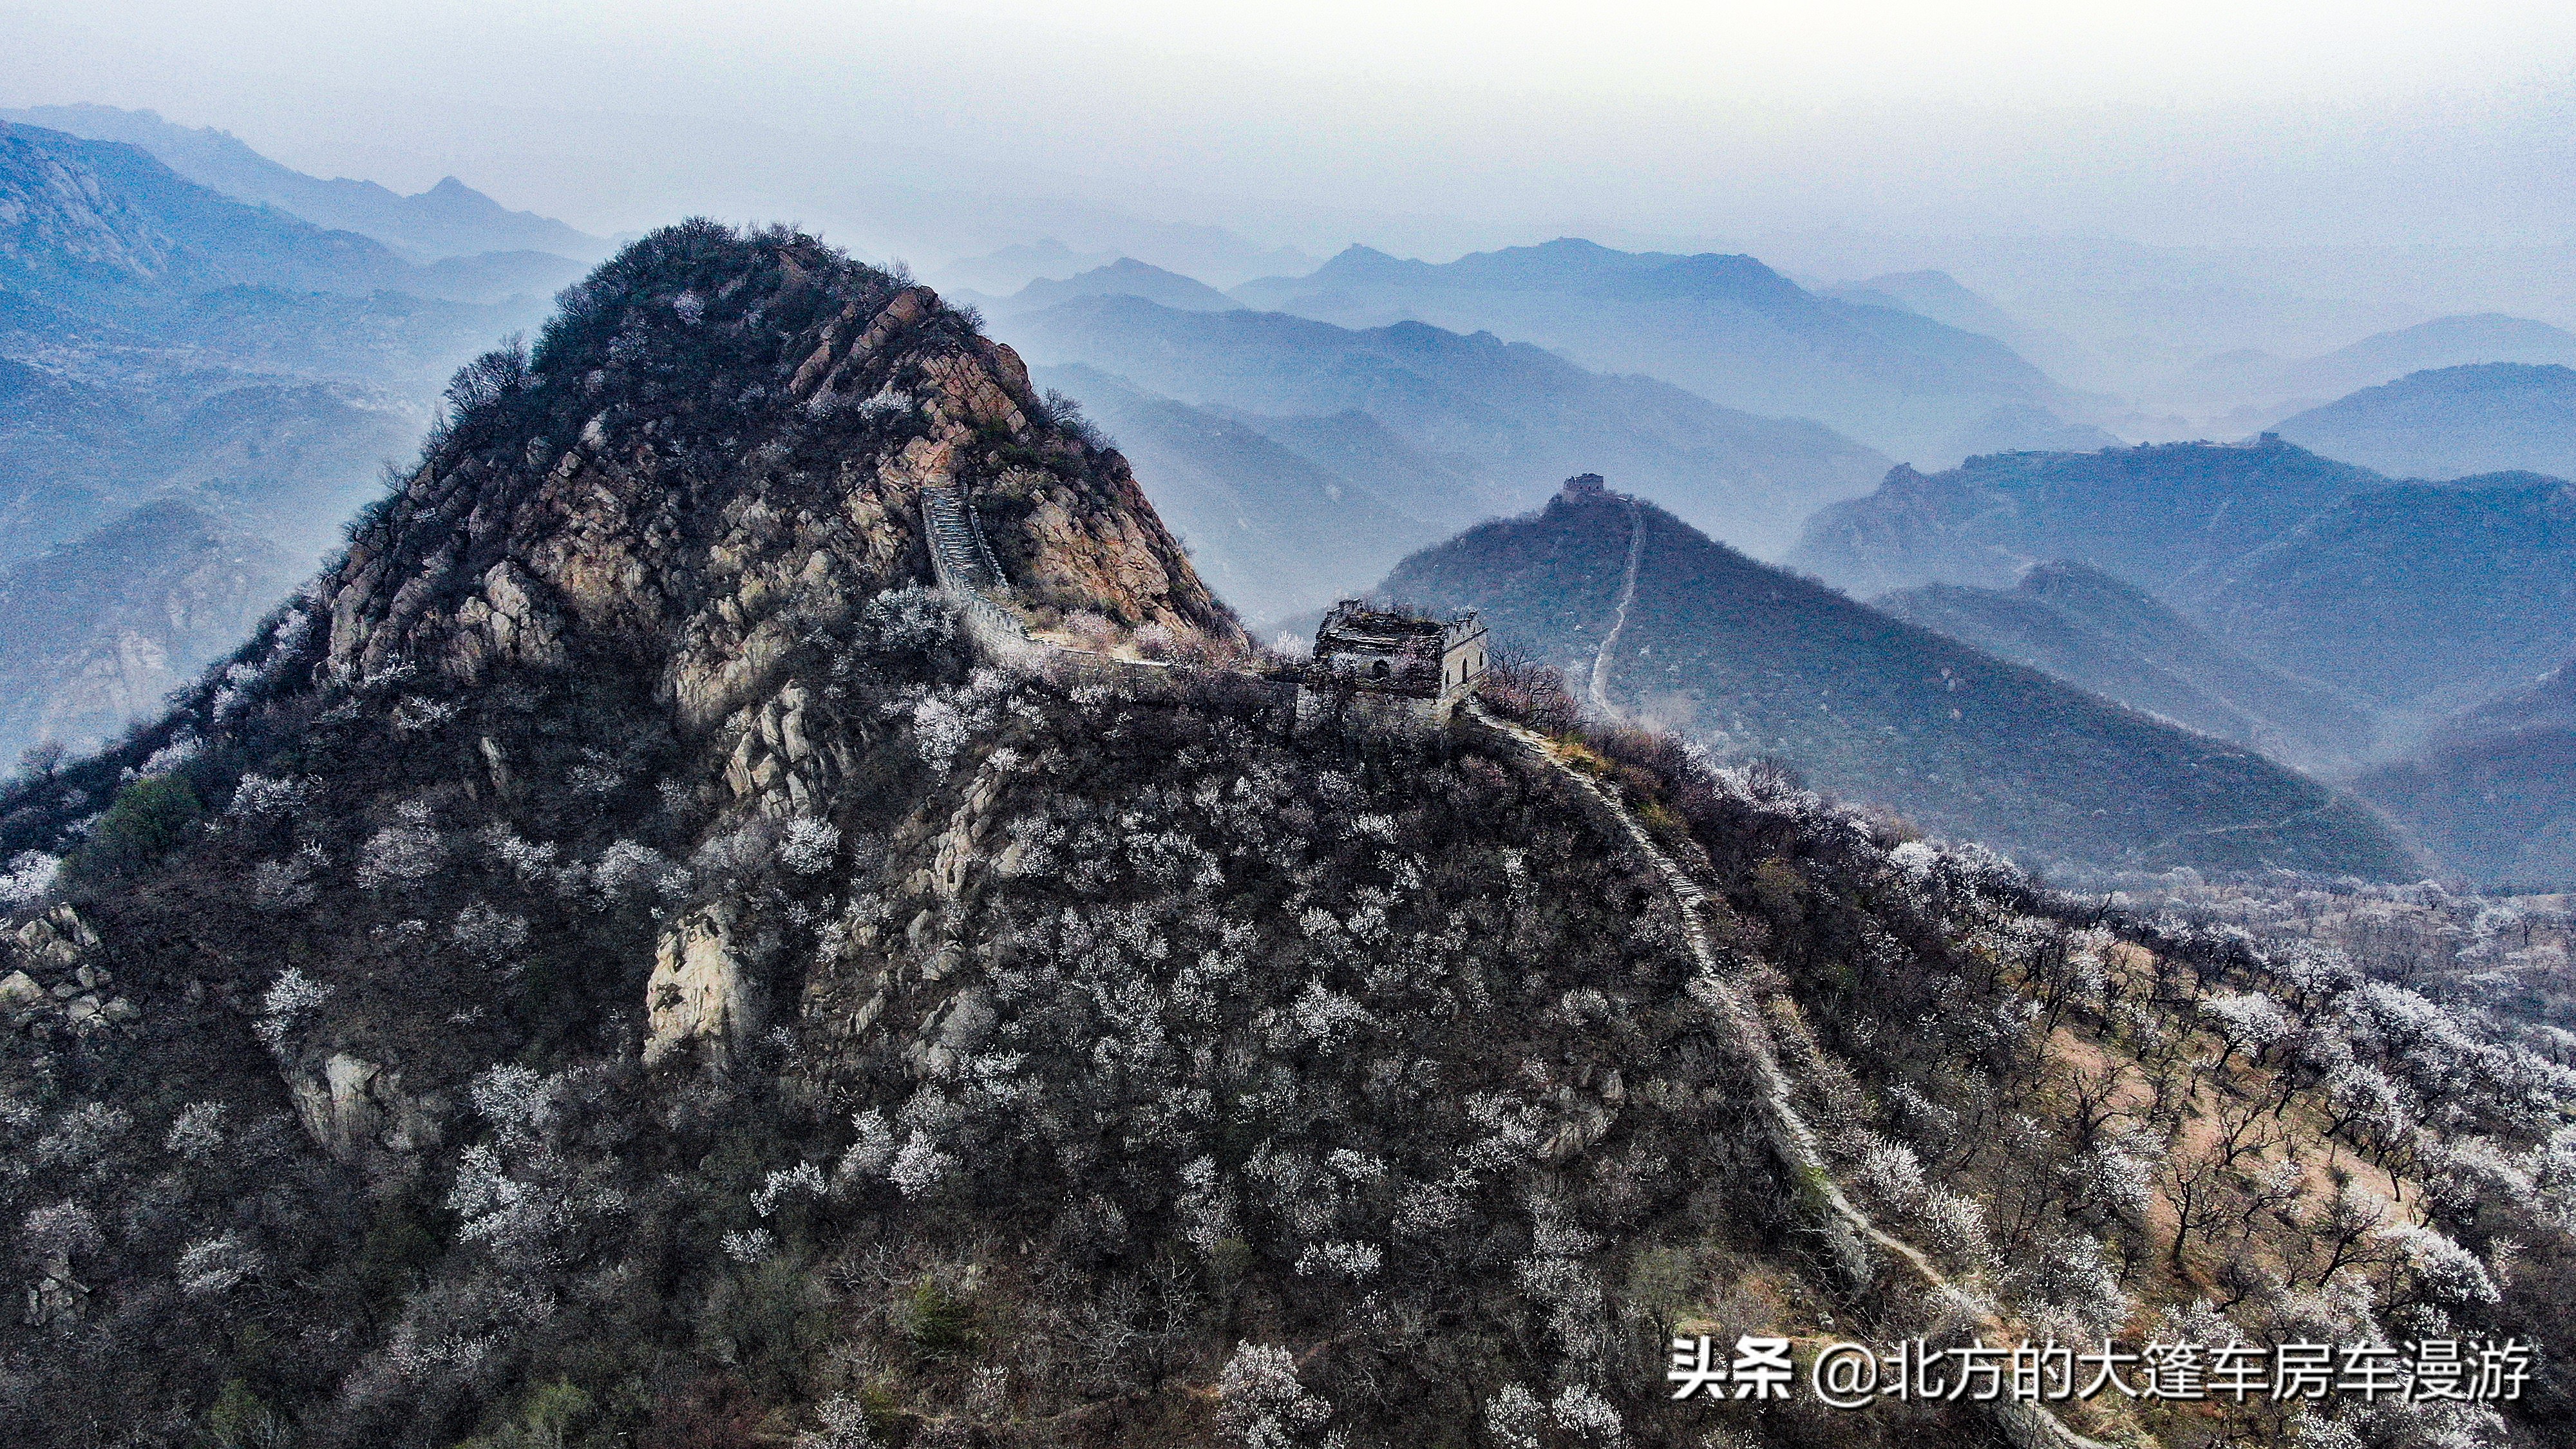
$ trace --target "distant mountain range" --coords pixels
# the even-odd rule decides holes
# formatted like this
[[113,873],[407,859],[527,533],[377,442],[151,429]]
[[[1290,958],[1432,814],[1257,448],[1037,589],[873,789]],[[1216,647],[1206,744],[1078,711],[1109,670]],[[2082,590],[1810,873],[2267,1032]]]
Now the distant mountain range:
[[2343,500],[2236,562],[2194,608],[2204,623],[2249,652],[2389,710],[2440,717],[2523,685],[2576,650],[2576,486],[2530,475],[2493,475],[2449,487],[2415,484],[2384,487]]
[[2236,408],[2275,417],[2420,372],[2491,363],[2576,366],[2576,335],[2543,322],[2494,312],[2443,317],[2372,335],[2318,356],[2290,360],[2259,351],[2236,351],[2203,360],[2169,385],[2168,391],[2212,409]]
[[24,745],[43,738],[84,746],[112,738],[130,721],[157,712],[166,694],[192,681],[205,662],[236,646],[254,622],[313,570],[314,560],[232,527],[184,502],[157,499],[73,541],[0,567],[0,714],[0,745],[12,760]]
[[2020,317],[1940,269],[1924,269],[1881,275],[1818,289],[1819,294],[1852,303],[1907,311],[1964,331],[1998,340],[2053,376],[2079,379],[2098,374],[2109,365],[2098,350],[2054,328]]
[[983,295],[1000,295],[1016,292],[1035,280],[1066,278],[1120,261],[1115,252],[1078,251],[1054,236],[1031,242],[1015,242],[983,254],[957,259],[938,269],[935,276],[945,290],[965,289]]
[[2550,728],[2576,728],[2576,659],[2571,659],[2525,687],[2498,696],[2449,721],[2438,730],[2435,738],[2443,743],[2459,743],[2494,738],[2531,729]]
[[1362,413],[1458,477],[1472,479],[1478,496],[1460,502],[1468,519],[1528,507],[1587,461],[1616,468],[1636,489],[1696,523],[1757,553],[1774,554],[1788,547],[1802,518],[1818,504],[1864,492],[1885,469],[1885,458],[1815,422],[1754,416],[1715,405],[1667,382],[1592,373],[1534,345],[1504,343],[1488,333],[1462,335],[1416,321],[1360,331],[1279,313],[1180,311],[1131,296],[1102,295],[1004,319],[996,329],[1036,364],[1086,364],[1141,390],[1200,407],[1290,418]]
[[542,252],[583,262],[604,255],[611,244],[548,217],[509,209],[450,175],[425,192],[407,197],[371,181],[317,178],[291,169],[255,151],[226,131],[173,125],[155,112],[83,104],[0,110],[0,121],[43,127],[85,139],[128,144],[151,154],[183,178],[232,198],[272,206],[321,227],[367,235],[421,262],[499,252]]
[[1182,311],[1230,311],[1243,306],[1225,293],[1189,277],[1126,257],[1061,280],[1041,278],[987,309],[1003,316],[1038,310],[1077,298],[1099,296],[1133,296]]
[[2528,685],[2481,704],[2442,725],[2420,756],[2364,775],[2356,787],[2483,886],[2536,885],[2563,890],[2576,881],[2576,659],[2570,659]]
[[2008,405],[2060,410],[2080,401],[2000,341],[1939,322],[1908,308],[1867,304],[1809,292],[1748,255],[1626,253],[1574,238],[1474,255],[1443,264],[1402,259],[1364,247],[1350,248],[1307,277],[1262,279],[1232,290],[1249,305],[1364,329],[1410,320],[1555,348],[1589,368],[1653,375],[1727,406],[1763,414],[1812,417],[1898,457],[1943,464],[1950,436]]
[[2443,717],[2525,683],[2576,649],[2576,497],[2565,484],[2525,474],[2486,475],[2449,485],[2393,484],[2383,476],[2270,438],[2253,445],[2175,444],[2095,453],[1985,457],[1939,475],[1897,469],[1877,493],[1820,511],[1791,561],[1857,593],[1874,594],[1940,582],[2009,588],[2028,564],[2066,559],[2143,587],[2265,666],[2328,685],[2387,714],[2384,744],[2401,745]]
[[337,536],[339,522],[377,490],[376,466],[415,442],[426,420],[421,412],[367,393],[212,372],[196,376],[191,388],[131,387],[69,378],[0,357],[0,563],[27,557],[153,498],[178,498],[310,558]]
[[2034,451],[2049,452],[2091,451],[2127,446],[2122,438],[2092,424],[2068,421],[2043,408],[2016,404],[1999,407],[1950,435],[1937,456],[1964,458],[2001,453]]
[[2082,686],[2103,697],[2309,768],[2341,766],[2367,753],[2377,732],[2369,715],[2331,691],[2258,665],[2148,593],[2096,568],[2063,562],[2034,565],[2010,591],[1938,583],[1880,596],[1871,603],[1885,612]]
[[2448,480],[2479,474],[2521,470],[2565,478],[2576,477],[2576,371],[2565,365],[2492,362],[2413,373],[2287,418],[2276,429],[2283,437],[2320,453],[2398,477]]
[[0,751],[11,754],[39,733],[91,744],[195,671],[337,543],[342,523],[381,488],[381,463],[413,452],[441,387],[455,367],[538,315],[542,295],[579,270],[576,263],[534,251],[485,254],[418,263],[375,239],[225,195],[184,177],[137,146],[0,122],[0,596]]
[[2388,482],[2376,473],[2269,439],[2256,445],[2181,443],[2082,453],[1981,456],[1938,474],[1899,468],[1873,494],[1826,507],[1810,520],[1788,562],[1863,596],[1939,582],[2010,588],[2029,564],[2062,560],[2094,565],[2172,600],[2190,599],[2214,585],[2220,570],[2335,503]]
[[[2142,709],[2337,774],[2379,761],[2350,784],[2460,875],[2488,887],[2576,882],[2576,662],[2576,486],[2530,473],[2491,473],[2442,484],[2401,482],[2270,437],[2252,445],[2180,444],[2092,453],[1977,458],[1941,475],[1896,469],[1876,494],[1820,511],[1792,560],[1850,588],[1878,592],[1889,611]],[[2555,384],[2557,370],[2506,365],[2428,374],[2376,392],[2417,400],[2504,378],[2525,400]]]
[[[1366,586],[1406,553],[1448,531],[1402,507],[1427,489],[1456,488],[1443,511],[1452,515],[1473,492],[1465,480],[1424,459],[1413,487],[1386,487],[1383,477],[1361,481],[1306,454],[1243,418],[1145,393],[1093,368],[1073,366],[1033,369],[1035,382],[1079,398],[1088,416],[1111,432],[1159,515],[1176,531],[1202,577],[1253,626],[1322,607]],[[1348,418],[1353,432],[1376,427],[1371,419]],[[1389,435],[1390,453],[1404,447]]]
[[141,295],[201,292],[231,285],[364,296],[382,290],[463,301],[488,301],[518,293],[548,293],[579,275],[578,263],[538,252],[495,253],[422,264],[407,260],[371,237],[321,227],[270,207],[241,202],[187,180],[131,144],[84,140],[62,132],[0,121],[0,288],[106,305]]
[[[1585,682],[1597,679],[1616,708],[1681,729],[1731,760],[1784,757],[1824,790],[1886,804],[1933,831],[1992,842],[2034,862],[2077,861],[2126,867],[2293,868],[2400,878],[2421,868],[2410,849],[2357,804],[2253,751],[2153,719],[1743,556],[1651,505],[1567,491],[1534,514],[1484,524],[1398,565],[1380,592],[1432,609],[1479,608],[1496,635]],[[1618,604],[1636,543],[1634,595],[1623,617]]]

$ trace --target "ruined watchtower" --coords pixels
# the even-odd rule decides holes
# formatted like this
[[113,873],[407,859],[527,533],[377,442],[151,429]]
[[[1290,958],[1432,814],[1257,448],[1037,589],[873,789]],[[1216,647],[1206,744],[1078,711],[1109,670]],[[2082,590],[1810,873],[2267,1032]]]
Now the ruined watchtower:
[[1431,721],[1445,721],[1457,703],[1474,691],[1487,669],[1487,630],[1472,610],[1443,621],[1406,611],[1374,608],[1357,599],[1345,599],[1330,609],[1317,633],[1313,658],[1318,673],[1363,691],[1404,698]]

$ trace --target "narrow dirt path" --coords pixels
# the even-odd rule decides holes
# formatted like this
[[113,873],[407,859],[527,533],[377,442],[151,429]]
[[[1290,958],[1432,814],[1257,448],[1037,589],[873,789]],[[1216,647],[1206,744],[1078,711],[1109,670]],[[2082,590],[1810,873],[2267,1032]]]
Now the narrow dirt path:
[[[1824,1209],[1864,1240],[1903,1263],[1928,1288],[1979,1306],[1980,1316],[1999,1329],[1981,1293],[1954,1283],[1919,1249],[1883,1229],[1842,1191],[1813,1133],[1793,1103],[1791,1085],[1778,1064],[1772,1036],[1756,1010],[1726,978],[1708,938],[1702,915],[1708,896],[1658,844],[1610,788],[1570,765],[1545,738],[1517,724],[1495,718],[1472,698],[1463,706],[1476,721],[1513,739],[1587,795],[1613,819],[1662,878],[1675,899],[1698,972],[1685,989],[1741,1047],[1760,1084],[1759,1112],[1769,1141],[1795,1177],[1815,1189]],[[2028,1449],[2110,1449],[2064,1425],[2055,1415],[2028,1403],[1999,1402],[1992,1406],[2007,1437]],[[1636,549],[1632,543],[1630,582],[1633,589]],[[1599,699],[1599,667],[1596,662],[1595,698]]]
[[1607,691],[1615,648],[1623,633],[1634,600],[1640,569],[1644,539],[1643,515],[1633,498],[1622,498],[1631,518],[1632,531],[1622,588],[1615,605],[1611,625],[1598,647],[1589,680],[1589,694],[1594,705],[1607,719],[1624,719],[1624,713],[1609,699]]

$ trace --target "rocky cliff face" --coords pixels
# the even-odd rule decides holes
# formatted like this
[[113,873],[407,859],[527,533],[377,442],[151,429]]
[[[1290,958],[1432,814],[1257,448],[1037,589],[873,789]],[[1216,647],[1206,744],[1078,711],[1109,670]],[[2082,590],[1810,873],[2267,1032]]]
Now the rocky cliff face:
[[792,238],[750,243],[691,231],[649,256],[630,253],[572,292],[532,359],[496,353],[460,380],[459,417],[405,487],[356,533],[345,562],[323,582],[329,669],[352,678],[407,661],[471,685],[490,663],[561,664],[568,636],[657,676],[657,689],[693,728],[715,722],[761,697],[802,631],[847,613],[892,583],[924,576],[919,499],[924,487],[962,487],[983,513],[997,549],[1038,610],[1099,609],[1122,626],[1229,632],[1233,627],[1145,503],[1122,459],[1050,426],[1016,356],[981,337],[926,290],[861,270]]
[[[15,780],[0,800],[9,935],[0,940],[0,1214],[26,1310],[0,1326],[0,1440],[34,1443],[393,1445],[1149,1445],[1994,1443],[2031,1427],[1965,1404],[1675,1403],[1661,1375],[1672,1330],[1896,1339],[2027,1324],[2037,1333],[2289,1337],[2552,1329],[2566,1293],[2567,1150],[2548,1130],[2567,1079],[2503,1023],[2445,1016],[2407,992],[2054,899],[1980,851],[1944,852],[1752,772],[1712,773],[1667,738],[1575,732],[1534,674],[1498,673],[1495,704],[1569,731],[1558,744],[1462,718],[1441,731],[1224,668],[1153,670],[983,656],[926,577],[915,488],[968,493],[1027,617],[1090,637],[1234,634],[1111,453],[1050,421],[1009,358],[925,294],[795,236],[688,225],[648,237],[579,288],[529,355],[497,354],[459,378],[452,420],[330,573],[156,723],[107,754]],[[2289,1166],[2324,1159],[2325,1103],[2366,1067],[2390,1111],[2344,1131],[2427,1219],[2364,1265],[2326,1263],[2298,1222],[2361,1198]],[[2085,1431],[2192,1443],[2201,1408],[2071,1410]],[[2266,1021],[2254,994],[2280,992],[2334,1055],[2205,1025]],[[2210,1159],[2207,1123],[2278,1095],[2277,1134]],[[2491,1424],[2440,1405],[2388,1413],[2413,1444]],[[2179,1233],[2151,1175],[2170,1156],[2198,1205]]]

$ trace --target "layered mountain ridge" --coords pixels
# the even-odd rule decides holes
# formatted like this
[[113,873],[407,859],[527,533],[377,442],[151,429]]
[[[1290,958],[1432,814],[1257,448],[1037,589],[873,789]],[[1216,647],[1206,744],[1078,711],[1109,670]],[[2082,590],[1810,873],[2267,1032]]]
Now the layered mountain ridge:
[[1734,762],[1773,758],[1801,771],[1821,788],[1886,804],[1935,831],[1990,843],[2032,861],[2158,869],[2182,865],[2237,871],[2282,868],[2403,879],[2422,862],[2364,808],[2256,752],[2150,718],[1727,549],[1648,503],[1570,487],[1537,513],[1488,523],[1404,561],[1380,586],[1385,595],[1438,609],[1479,608],[1496,635],[1589,682],[1596,702],[1677,729]]
[[1985,456],[1938,475],[1896,469],[1876,493],[1818,511],[1790,562],[1864,596],[1936,583],[2007,589],[2032,564],[2061,561],[2087,565],[2145,589],[2267,667],[2329,686],[2383,714],[2384,741],[2403,748],[2440,719],[2535,678],[2576,646],[2570,590],[2576,567],[2569,484],[2529,474],[2487,474],[2442,484],[2400,483],[2266,435],[2252,442],[2169,444],[2095,452]]
[[[1223,663],[1241,642],[1120,458],[1032,393],[1016,358],[931,294],[790,233],[689,224],[646,237],[573,290],[532,350],[498,349],[456,378],[447,421],[322,577],[157,719],[96,758],[40,763],[0,793],[9,924],[0,941],[0,1201],[27,1307],[0,1324],[0,1437],[28,1444],[259,1444],[704,1449],[1213,1444],[1273,1449],[1461,1439],[1507,1446],[2156,1443],[2271,1430],[2273,1407],[2124,1400],[2035,1407],[1675,1400],[1664,1374],[1674,1329],[1787,1337],[2342,1340],[2565,1331],[2570,1171],[2552,1128],[2571,1081],[2503,1017],[2448,1010],[2343,964],[2053,896],[1983,849],[1939,847],[1754,770],[1712,770],[1667,736],[1583,727],[1545,673],[1503,661],[1485,714],[1435,727],[1326,684],[1300,691]],[[980,653],[932,575],[920,520],[928,492],[973,510],[1024,622],[1182,667]],[[2338,1421],[2428,1444],[2488,1433],[2484,1408],[2394,1401],[2334,1406]],[[2540,1443],[2570,1416],[2567,1386],[2543,1372],[2512,1422]],[[2097,1106],[2152,1081],[2171,1104],[2112,1126]],[[1648,557],[1717,549],[1658,516]]]
[[1814,418],[1901,459],[1948,464],[1942,448],[1949,435],[2004,406],[2064,407],[2077,400],[2001,342],[1907,310],[1813,294],[1749,255],[1629,253],[1570,237],[1429,264],[1354,245],[1307,277],[1263,279],[1233,289],[1247,303],[1356,328],[1376,328],[1410,320],[1559,349],[1590,368],[1652,375],[1728,407],[1764,414]]
[[55,105],[0,112],[0,118],[94,140],[129,144],[148,152],[188,180],[247,202],[278,207],[319,226],[369,235],[420,260],[501,252],[542,252],[574,259],[595,257],[607,244],[552,219],[509,209],[450,175],[419,194],[404,196],[376,183],[345,178],[322,179],[293,170],[257,152],[230,133],[209,127],[192,128],[168,122],[155,112],[95,105]]
[[1452,505],[1452,517],[1474,518],[1533,505],[1563,476],[1607,468],[1700,526],[1768,556],[1789,546],[1799,519],[1820,503],[1853,496],[1885,471],[1885,458],[1816,422],[1741,413],[1649,377],[1594,374],[1540,347],[1413,322],[1356,330],[1279,312],[1175,310],[1132,295],[1096,295],[1006,319],[1000,329],[1036,363],[1088,365],[1138,389],[1189,404],[1278,417],[1328,418],[1357,410],[1475,483],[1475,495]]
[[0,285],[109,301],[152,290],[202,291],[231,284],[364,296],[379,289],[467,301],[489,301],[559,285],[577,273],[578,265],[546,254],[519,251],[414,264],[368,236],[325,228],[268,207],[246,204],[185,180],[143,150],[122,143],[90,141],[39,127],[0,122],[0,198],[8,203],[5,224],[0,224]]
[[[419,264],[364,234],[335,230],[192,183],[136,146],[0,122],[0,439],[0,586],[15,597],[0,684],[0,757],[41,741],[87,750],[155,709],[163,691],[230,645],[244,614],[262,615],[333,545],[356,506],[383,488],[381,469],[414,450],[443,383],[459,363],[542,316],[534,296],[572,279],[576,264],[532,253],[492,254]],[[35,592],[56,592],[83,608],[29,602]],[[172,528],[173,506],[197,521]]]

